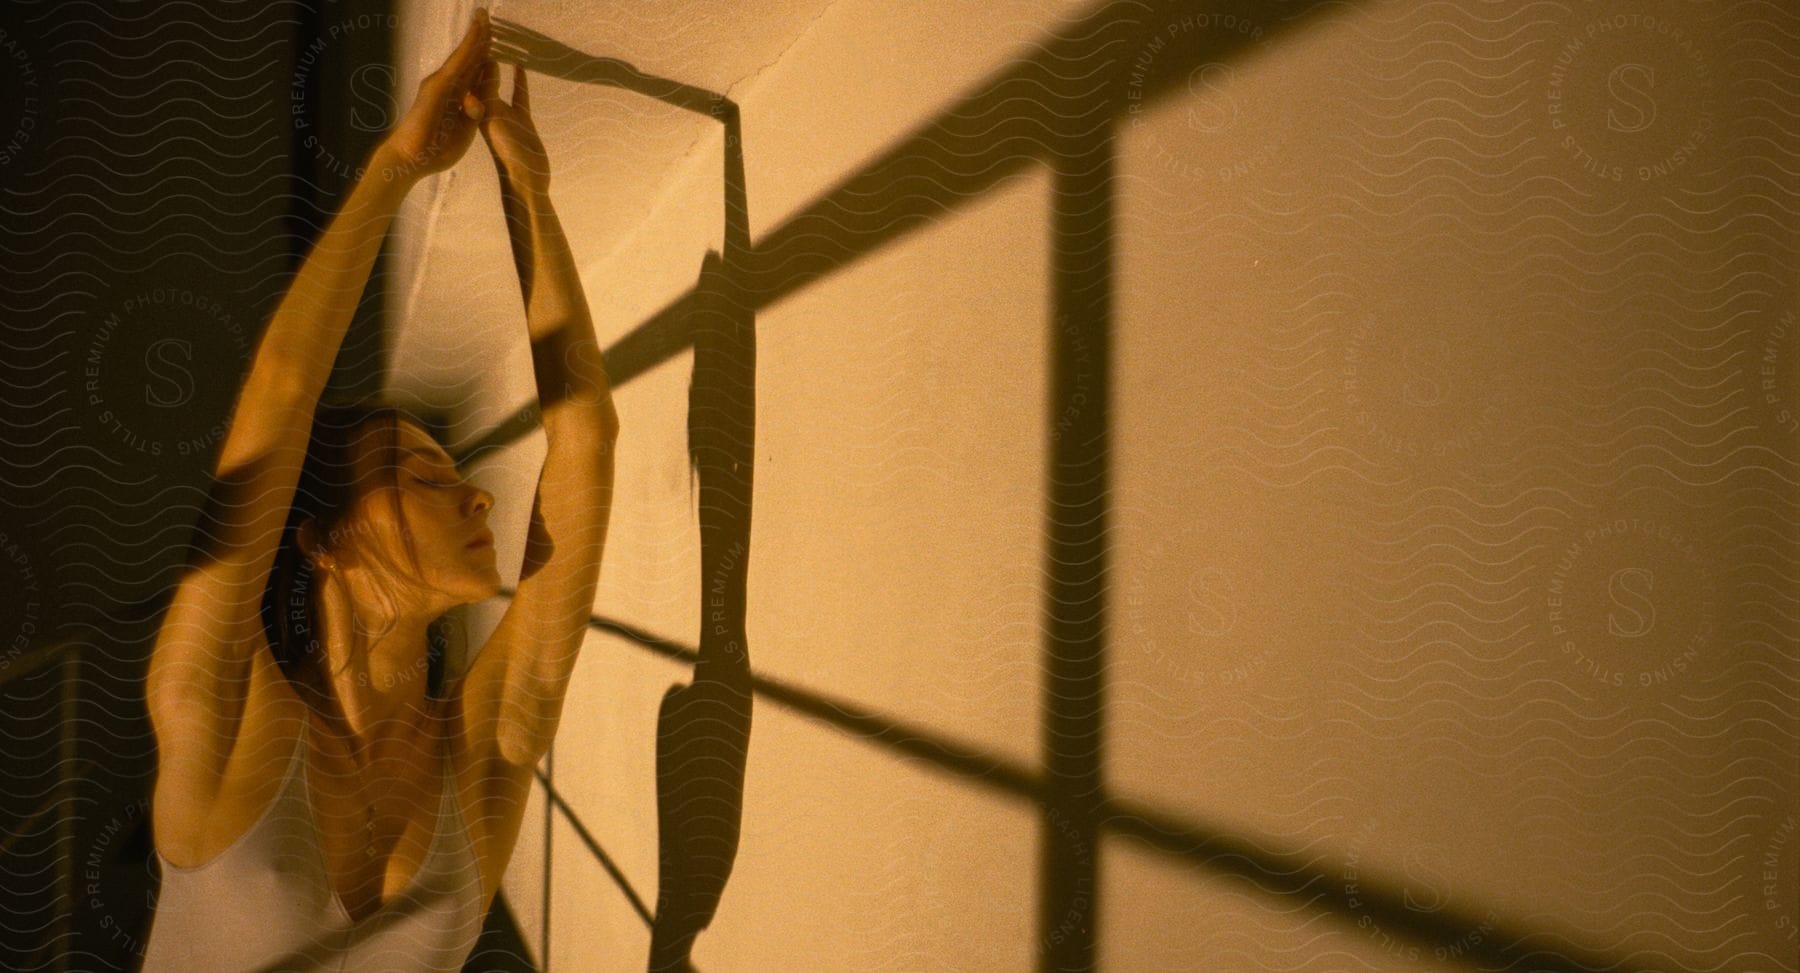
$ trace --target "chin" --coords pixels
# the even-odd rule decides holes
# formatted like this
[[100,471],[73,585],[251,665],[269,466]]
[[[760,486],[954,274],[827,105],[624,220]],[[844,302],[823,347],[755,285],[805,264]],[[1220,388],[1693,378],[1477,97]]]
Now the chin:
[[452,586],[448,586],[442,590],[460,605],[472,604],[494,597],[500,593],[503,584],[496,571],[483,575],[476,575],[464,578]]
[[503,583],[497,570],[493,570],[475,585],[477,596],[471,601],[479,601],[497,596],[502,591]]

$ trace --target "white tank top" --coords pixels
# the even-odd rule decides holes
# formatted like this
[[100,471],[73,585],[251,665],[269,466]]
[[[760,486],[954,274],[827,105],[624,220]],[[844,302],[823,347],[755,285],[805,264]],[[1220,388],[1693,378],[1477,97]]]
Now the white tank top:
[[174,866],[157,853],[162,877],[141,973],[323,973],[417,973],[461,970],[483,925],[479,867],[453,790],[448,757],[442,753],[443,788],[431,845],[408,889],[359,922],[353,922],[330,884],[311,809],[306,770],[306,724],[303,720],[297,748],[277,795],[259,819],[228,848],[200,867]]

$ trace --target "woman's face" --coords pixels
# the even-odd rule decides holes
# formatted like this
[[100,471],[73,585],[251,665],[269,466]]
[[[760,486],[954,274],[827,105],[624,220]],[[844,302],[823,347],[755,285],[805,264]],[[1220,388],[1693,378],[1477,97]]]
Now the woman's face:
[[[464,480],[452,459],[429,433],[408,420],[396,423],[396,470],[388,468],[385,429],[372,422],[354,446],[358,488],[347,517],[381,545],[391,566],[410,574],[404,540],[409,534],[417,553],[418,584],[459,604],[491,598],[501,587],[492,532],[487,528],[487,515],[493,504],[492,494]],[[400,519],[395,519],[395,489]]]

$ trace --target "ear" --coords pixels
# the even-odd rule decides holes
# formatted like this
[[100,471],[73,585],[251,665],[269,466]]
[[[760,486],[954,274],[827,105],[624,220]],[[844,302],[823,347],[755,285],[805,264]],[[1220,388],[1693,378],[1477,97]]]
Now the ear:
[[299,523],[296,529],[296,542],[303,556],[310,562],[318,563],[323,556],[329,560],[329,554],[324,549],[319,539],[317,517],[307,517]]

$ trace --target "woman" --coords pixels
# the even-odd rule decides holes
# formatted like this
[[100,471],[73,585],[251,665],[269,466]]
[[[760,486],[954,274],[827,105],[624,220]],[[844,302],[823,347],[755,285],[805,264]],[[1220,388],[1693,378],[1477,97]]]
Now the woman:
[[[515,68],[512,103],[501,101],[485,12],[478,11],[457,50],[420,85],[415,104],[388,135],[292,282],[256,351],[215,469],[216,489],[153,649],[145,691],[160,758],[151,814],[163,881],[145,955],[145,970],[459,970],[472,947],[515,844],[533,768],[550,744],[591,607],[610,504],[617,417],[577,275],[548,195],[548,161],[531,122],[525,73]],[[386,229],[409,187],[461,158],[479,127],[495,159],[524,295],[547,448],[519,584],[502,620],[463,676],[434,698],[425,677],[430,625],[451,607],[495,595],[501,584],[486,518],[494,498],[465,480],[426,429],[397,409],[319,409],[330,369]]]

